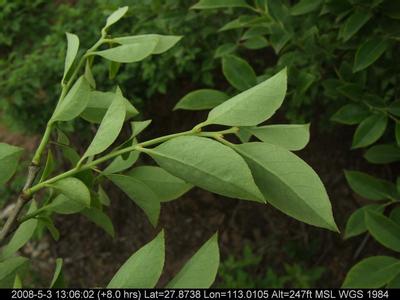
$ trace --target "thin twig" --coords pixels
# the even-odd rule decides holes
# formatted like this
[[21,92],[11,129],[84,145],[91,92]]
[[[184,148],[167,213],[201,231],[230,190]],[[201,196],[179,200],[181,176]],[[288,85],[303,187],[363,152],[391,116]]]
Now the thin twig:
[[0,235],[0,244],[2,244],[4,239],[8,236],[8,234],[13,227],[17,219],[20,212],[25,204],[30,199],[24,196],[24,191],[31,187],[33,183],[40,168],[39,167],[35,165],[31,165],[28,169],[28,173],[26,181],[23,190],[20,194],[12,211],[6,222],[1,230]]

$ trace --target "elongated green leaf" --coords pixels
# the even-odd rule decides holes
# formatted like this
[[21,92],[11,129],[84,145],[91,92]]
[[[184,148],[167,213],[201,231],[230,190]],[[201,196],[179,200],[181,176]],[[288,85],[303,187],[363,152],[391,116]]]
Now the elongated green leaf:
[[366,211],[371,210],[381,213],[383,212],[384,208],[382,205],[377,205],[373,204],[371,205],[367,205],[358,209],[352,213],[347,222],[345,229],[344,238],[347,239],[361,234],[367,231],[367,228],[365,223],[365,219]]
[[132,153],[131,151],[126,159],[125,160],[123,156],[119,156],[114,159],[102,172],[104,175],[107,175],[119,173],[132,167],[135,163],[139,157],[140,153],[136,151],[132,151]]
[[45,167],[42,173],[41,177],[39,181],[41,182],[48,178],[54,170],[55,166],[55,163],[53,155],[51,151],[52,150],[49,150],[47,156]]
[[[3,247],[0,253],[0,259],[4,259],[10,257],[22,247],[30,240],[34,233],[38,224],[38,220],[33,218],[26,221],[21,224],[17,229],[8,243],[8,244]],[[37,208],[36,202],[33,200],[27,213],[28,214],[33,213]]]
[[63,78],[63,82],[64,80],[75,59],[78,52],[79,46],[79,39],[77,35],[70,33],[66,32],[67,42],[67,50],[65,60],[64,73]]
[[69,121],[75,118],[81,114],[84,110],[89,102],[90,96],[90,86],[85,77],[81,76],[75,83],[70,90],[66,96],[57,106],[49,122],[64,121]]
[[400,225],[400,206],[398,206],[393,209],[392,210],[390,214],[390,219],[392,220],[399,225]]
[[112,237],[116,236],[115,235],[115,231],[112,222],[108,216],[103,212],[100,210],[96,208],[87,208],[82,211],[83,216],[84,215],[90,220],[101,228]]
[[[112,92],[106,92],[92,91],[90,94],[90,98],[87,106],[80,116],[84,119],[90,122],[95,123],[101,123],[108,109],[113,102],[116,96],[116,94]],[[129,119],[134,116],[138,115],[138,111],[136,109],[127,99],[123,97],[123,100],[125,104],[126,112],[125,120]]]
[[392,257],[384,256],[373,256],[365,259],[359,262],[354,266],[349,271],[342,286],[344,288],[378,288],[383,286],[392,280],[396,275],[400,273],[400,260]]
[[344,42],[348,40],[362,28],[368,21],[371,18],[372,14],[368,12],[364,11],[355,11],[346,21],[340,31],[340,35]]
[[257,78],[255,73],[252,67],[244,60],[236,56],[232,55],[225,55],[222,60],[222,67],[223,73],[225,77],[231,85],[240,91],[243,91],[249,89],[257,84]]
[[238,7],[249,7],[245,0],[200,0],[200,1],[191,7],[191,9],[213,9],[217,8]]
[[148,186],[158,197],[161,202],[165,202],[173,200],[181,196],[192,188],[192,185],[187,183],[179,178],[172,175],[161,168],[154,166],[140,166],[133,169],[126,174],[131,177],[132,177]]
[[376,61],[381,55],[385,52],[389,45],[388,41],[379,37],[377,37],[369,40],[362,44],[358,49],[356,53],[355,58],[353,69],[353,72],[357,72],[362,70],[366,68]]
[[215,51],[214,58],[218,58],[222,57],[226,55],[232,54],[237,48],[237,45],[233,43],[227,43],[218,47]]
[[56,261],[56,265],[54,273],[50,286],[50,288],[63,288],[65,287],[62,269],[63,265],[63,261],[62,258],[57,258]]
[[332,121],[348,125],[354,125],[359,123],[369,116],[370,113],[369,113],[368,109],[362,106],[355,104],[347,104],[339,109],[331,118]]
[[156,47],[158,42],[156,40],[146,43],[139,43],[129,44],[123,45],[108,49],[100,51],[92,52],[92,54],[101,56],[106,59],[112,61],[123,63],[131,63],[140,61],[152,54]]
[[168,283],[167,288],[210,288],[216,277],[219,265],[219,260],[218,237],[216,233],[204,244],[184,266],[174,278]]
[[400,123],[396,123],[395,128],[395,138],[398,146],[400,147]]
[[102,205],[109,206],[111,203],[111,201],[109,197],[102,187],[103,186],[99,185],[98,192],[98,196],[99,200]]
[[253,37],[248,39],[243,43],[244,47],[248,48],[249,49],[256,50],[264,48],[268,46],[269,45],[268,41],[265,37],[261,36],[256,36],[258,37]]
[[383,134],[386,128],[387,124],[387,116],[383,114],[374,114],[369,117],[359,124],[357,128],[353,137],[352,149],[360,148],[368,146],[377,141]]
[[364,154],[364,158],[368,161],[372,163],[379,164],[385,164],[392,163],[398,161],[400,161],[400,149],[398,146],[391,144],[384,144],[380,145],[376,145],[367,150],[368,151]]
[[21,289],[22,287],[22,283],[21,279],[17,273],[15,276],[15,277],[13,285],[13,289]]
[[400,225],[396,223],[392,220],[385,216],[372,211],[367,211],[365,220],[367,228],[370,233],[374,238],[377,241],[386,247],[390,249],[395,251],[400,252]]
[[21,266],[27,262],[29,260],[27,259],[28,258],[16,256],[18,257],[13,257],[5,260],[5,261],[0,262],[0,280],[2,280],[10,275]]
[[291,15],[297,16],[309,13],[319,8],[322,2],[322,0],[301,0],[290,9]]
[[106,25],[104,26],[103,30],[107,30],[109,27],[117,22],[125,15],[128,10],[128,6],[124,6],[119,8],[115,11],[108,17],[106,21]]
[[233,146],[245,159],[251,169],[256,182],[268,203],[290,216],[308,224],[329,229],[334,231],[338,231],[337,227],[333,218],[331,205],[327,194],[323,184],[318,176],[311,167],[295,155],[284,148],[270,144],[257,142]]
[[132,132],[131,138],[133,138],[140,134],[143,131],[151,124],[152,120],[146,120],[144,121],[137,121],[131,122],[131,126]]
[[154,288],[160,276],[164,266],[165,254],[164,232],[161,231],[156,238],[141,248],[136,252],[125,262],[114,276],[106,288]]
[[381,179],[376,178],[365,173],[356,171],[345,171],[345,176],[348,183],[354,192],[367,199],[374,200],[382,200],[386,199],[392,195],[392,191],[395,189],[392,183]]
[[90,206],[90,193],[88,189],[84,183],[78,179],[73,177],[67,177],[69,178],[62,179],[51,184],[48,184],[48,186],[55,189],[68,198],[81,204],[88,207]]
[[209,89],[201,89],[191,92],[186,95],[175,105],[174,110],[180,109],[189,110],[200,110],[211,109],[227,100],[230,97],[226,94],[217,90]]
[[281,105],[285,96],[287,84],[286,68],[277,74],[265,81],[255,86],[248,90],[237,95],[221,104],[210,111],[205,124],[217,124],[231,126],[255,126],[270,118]]
[[118,175],[107,175],[108,178],[116,185],[133,201],[144,211],[153,226],[157,225],[160,212],[160,202],[156,194],[146,185],[142,182],[132,177],[123,175]]
[[142,44],[151,43],[156,42],[156,45],[151,54],[160,54],[167,51],[171,48],[183,38],[181,36],[167,35],[150,34],[141,35],[124,37],[119,37],[112,39],[112,41],[122,45],[135,44],[137,43]]
[[257,201],[264,203],[264,199],[253,180],[250,170],[243,159],[234,151],[228,147],[208,138],[188,136],[183,136],[172,139],[152,149],[142,150],[148,154],[164,169],[170,173],[192,184],[215,193],[234,198]]
[[243,129],[248,130],[251,134],[255,136],[262,141],[272,144],[278,145],[292,151],[301,150],[308,144],[310,136],[309,131],[309,124],[303,124],[299,125],[269,125],[258,127],[253,127]]
[[51,203],[42,208],[59,214],[74,214],[80,212],[85,209],[85,205],[84,203],[72,200],[64,195],[65,194],[59,194]]
[[60,237],[60,233],[58,229],[56,228],[52,219],[51,218],[51,217],[43,215],[40,215],[36,218],[38,219],[40,223],[39,224],[43,226],[48,230],[55,241],[58,241]]
[[95,89],[96,87],[96,82],[92,72],[89,60],[86,60],[84,76],[87,81],[91,87]]
[[126,108],[124,98],[117,94],[115,94],[113,101],[109,107],[102,121],[94,138],[85,153],[82,157],[82,160],[87,157],[95,155],[105,151],[108,147],[112,145],[117,138],[122,128],[125,118],[126,112]]
[[9,179],[13,176],[17,169],[19,160],[22,154],[23,150],[24,149],[4,143],[0,143],[0,186],[4,185]]

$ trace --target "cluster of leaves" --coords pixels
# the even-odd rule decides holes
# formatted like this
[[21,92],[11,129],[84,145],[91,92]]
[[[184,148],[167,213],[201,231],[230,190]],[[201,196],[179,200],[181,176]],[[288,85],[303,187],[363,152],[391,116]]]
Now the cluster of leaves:
[[[140,134],[152,121],[131,121],[139,112],[126,98],[118,86],[111,91],[101,91],[96,88],[99,79],[91,72],[98,62],[105,60],[112,65],[134,63],[167,51],[179,41],[181,36],[149,34],[122,37],[108,34],[109,28],[122,18],[128,10],[125,6],[118,9],[108,17],[99,40],[86,51],[80,51],[80,41],[77,35],[70,33],[66,34],[68,43],[61,85],[61,95],[53,113],[47,124],[42,140],[33,158],[26,186],[17,201],[16,210],[21,202],[25,207],[30,200],[29,209],[17,219],[19,211],[14,211],[0,233],[0,241],[9,240],[0,250],[0,280],[20,286],[25,278],[19,268],[28,261],[16,253],[39,231],[48,230],[56,241],[59,237],[59,233],[53,221],[52,215],[81,213],[105,230],[109,235],[114,235],[112,222],[104,211],[111,201],[103,187],[105,181],[111,181],[142,209],[153,226],[157,226],[162,203],[176,199],[195,186],[228,197],[253,201],[263,204],[267,202],[288,215],[312,225],[337,231],[328,195],[320,179],[313,169],[291,151],[300,149],[308,143],[308,127],[293,125],[257,126],[270,118],[282,104],[286,93],[287,82],[285,69],[255,86],[226,100],[211,109],[206,120],[187,131],[172,134],[140,142]],[[154,240],[135,253],[121,268],[111,281],[108,287],[152,287],[156,285],[164,265],[164,235],[162,231]],[[218,268],[219,258],[216,236],[212,236],[167,286],[174,287],[209,287],[213,282]],[[62,124],[78,118],[83,119],[98,127],[95,135],[83,154],[79,154],[70,144],[67,134],[62,130]],[[0,168],[8,171],[1,176],[2,185],[13,176],[23,149],[2,143],[0,147]],[[52,153],[51,148],[60,149],[72,167],[66,171],[58,164]],[[148,154],[159,166],[135,166],[139,155]],[[123,125],[130,120],[131,136],[122,143],[116,144]],[[32,178],[31,170],[41,165],[42,157],[46,152],[48,157],[37,179]],[[58,285],[62,263],[59,258],[52,286]],[[205,131],[204,126],[217,125],[225,128],[218,131]],[[231,143],[225,136],[242,138],[243,143]],[[13,219],[18,223],[15,232],[10,231]],[[258,138],[259,142],[246,142],[253,135]],[[53,140],[53,131],[57,131],[57,138]]]
[[256,255],[250,246],[246,245],[244,248],[242,257],[238,258],[231,255],[225,260],[221,262],[220,268],[218,274],[219,278],[218,287],[225,288],[283,288],[287,287],[306,288],[314,287],[322,275],[325,270],[321,267],[313,267],[308,269],[299,264],[285,264],[283,273],[275,271],[273,268],[268,268],[267,272],[261,276],[253,274],[255,268],[260,265],[262,259],[262,255]]
[[[265,0],[247,1],[243,0],[227,1],[200,0],[193,9],[205,9],[234,8],[245,12],[219,29],[221,33],[234,30],[238,33],[236,42],[222,45],[216,50],[216,55],[221,56],[223,72],[228,82],[237,90],[243,90],[256,84],[269,74],[270,69],[257,76],[250,64],[238,55],[246,56],[252,50],[272,48],[278,56],[277,68],[287,66],[290,73],[288,111],[287,116],[291,119],[301,119],[323,114],[330,114],[341,105],[331,118],[335,122],[348,125],[358,125],[353,137],[352,149],[368,148],[364,155],[367,161],[376,164],[390,164],[400,161],[400,106],[398,82],[399,67],[397,53],[400,34],[400,5],[396,1],[384,0],[365,1],[353,0],[301,0],[293,4],[289,1]],[[373,200],[387,200],[381,205],[368,205],[359,209],[350,217],[346,229],[346,238],[368,231],[378,242],[395,251],[400,251],[400,234],[398,220],[398,207],[400,196],[400,182],[398,176],[396,184],[357,171],[348,171],[345,176],[353,190],[362,197]],[[378,256],[362,261],[351,270],[343,286],[364,287],[398,286],[400,276],[399,259]],[[210,95],[216,91],[196,91],[189,97],[181,100],[176,107],[187,109],[198,109],[201,98],[218,99]],[[383,142],[373,146],[379,139]],[[378,265],[381,272],[377,272]]]
[[[362,120],[366,113],[383,107],[392,107],[396,111],[397,104],[390,95],[396,94],[396,76],[399,70],[395,54],[398,47],[395,41],[399,36],[399,28],[397,21],[400,9],[397,4],[389,0],[364,1],[352,0],[301,0],[294,4],[290,1],[268,0],[240,1],[223,1],[201,0],[191,8],[198,10],[234,9],[241,12],[240,16],[230,21],[219,29],[219,35],[235,34],[235,39],[228,43],[222,44],[215,52],[215,56],[221,57],[223,74],[235,90],[242,90],[253,86],[283,66],[287,66],[290,77],[288,84],[289,96],[288,104],[285,109],[287,117],[293,121],[305,121],[319,116],[328,117],[342,104],[348,99],[352,101],[352,105],[347,107],[340,115],[336,115],[335,119],[349,118],[348,113]],[[275,68],[266,67],[266,55],[272,58],[271,51],[277,56],[277,63]],[[251,57],[250,61],[246,61],[246,57]],[[258,71],[254,70],[252,64]]]
[[[97,28],[101,26],[101,20],[112,11],[125,4],[126,0],[110,1],[103,0],[87,1],[78,0],[72,5],[67,1],[53,1],[37,0],[35,1],[0,1],[0,20],[3,29],[0,38],[0,78],[1,82],[0,101],[1,118],[11,127],[30,132],[40,132],[51,114],[51,108],[57,102],[58,87],[62,72],[62,58],[66,54],[63,45],[64,31],[78,32],[86,46],[93,44]],[[190,2],[182,0],[177,1],[154,0],[156,1],[140,0],[131,4],[133,9],[129,17],[116,26],[116,32],[133,32],[137,34],[155,33],[184,35],[185,37],[179,45],[164,55],[150,58],[137,64],[123,65],[116,80],[129,99],[139,106],[144,106],[146,101],[160,94],[165,94],[168,86],[169,93],[180,90],[182,86],[175,87],[174,82],[181,78],[191,78],[195,82],[211,85],[213,81],[213,51],[224,37],[216,37],[212,35],[213,29],[223,23],[223,18],[211,18],[216,13],[208,12],[200,14],[188,10]],[[106,79],[113,76],[118,64],[101,64],[92,69],[103,89],[112,88]],[[169,68],[174,64],[174,69]]]

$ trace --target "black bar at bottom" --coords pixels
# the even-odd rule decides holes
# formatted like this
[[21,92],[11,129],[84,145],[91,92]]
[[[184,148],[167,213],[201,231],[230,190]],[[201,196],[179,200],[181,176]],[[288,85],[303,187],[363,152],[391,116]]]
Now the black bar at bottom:
[[393,299],[400,300],[400,289],[0,289],[0,299],[58,299],[62,300],[67,299],[89,299],[97,300],[120,299],[149,300],[156,299],[278,299],[371,299]]

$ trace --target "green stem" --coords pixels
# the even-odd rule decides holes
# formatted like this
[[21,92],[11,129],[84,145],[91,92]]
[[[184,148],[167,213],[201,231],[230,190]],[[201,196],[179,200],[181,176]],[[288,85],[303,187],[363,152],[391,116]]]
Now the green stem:
[[24,192],[25,197],[30,197],[34,194],[40,190],[53,183],[60,180],[74,175],[80,172],[91,169],[100,164],[111,159],[129,152],[136,151],[143,151],[145,147],[155,145],[176,137],[192,135],[210,137],[217,139],[222,138],[222,134],[227,134],[236,133],[239,129],[235,127],[226,130],[215,132],[198,132],[194,129],[187,131],[168,135],[160,137],[136,144],[116,151],[110,153],[104,156],[80,166],[74,168],[33,186]]

